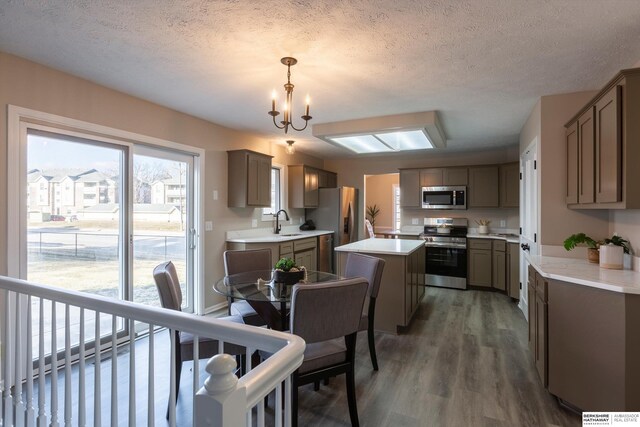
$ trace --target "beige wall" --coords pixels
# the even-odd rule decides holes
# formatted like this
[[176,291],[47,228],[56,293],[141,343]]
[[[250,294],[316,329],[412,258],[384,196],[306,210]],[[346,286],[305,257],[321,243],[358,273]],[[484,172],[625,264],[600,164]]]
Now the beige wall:
[[376,218],[375,227],[375,231],[389,231],[393,229],[393,203],[394,199],[393,188],[394,185],[399,185],[399,173],[392,174],[372,175],[366,176],[365,191],[365,207],[376,205],[381,210]]
[[565,199],[566,195],[566,166],[565,123],[597,93],[594,91],[581,92],[541,97],[541,117],[540,174],[541,215],[540,244],[545,245],[561,245],[566,237],[577,232],[584,232],[596,238],[603,238],[608,233],[608,211],[572,210],[567,208]]
[[[273,161],[282,164],[299,164],[304,163],[319,167],[323,166],[322,160],[299,153],[289,156],[285,154],[283,148],[272,141],[250,134],[236,131],[133,97],[62,72],[10,55],[0,52],[0,105],[3,111],[0,117],[0,200],[0,274],[7,274],[7,180],[16,178],[7,176],[7,105],[14,105],[163,139],[199,148],[206,150],[206,180],[204,184],[205,202],[205,220],[213,220],[214,230],[205,234],[205,281],[202,285],[207,296],[205,305],[209,306],[222,300],[210,291],[213,281],[223,275],[222,253],[225,247],[225,234],[227,230],[251,228],[251,219],[260,218],[260,209],[231,209],[226,206],[227,194],[227,150],[245,148],[276,156]],[[290,212],[296,220],[305,214],[301,209]],[[213,190],[218,190],[220,197],[214,202],[212,195]]]
[[[364,218],[364,180],[366,175],[397,173],[399,168],[415,168],[474,165],[504,163],[516,161],[519,155],[519,150],[517,145],[504,148],[469,152],[430,152],[426,154],[394,156],[372,156],[357,158],[325,159],[325,169],[338,172],[338,186],[351,186],[360,189],[359,196],[359,212],[361,212],[361,218]],[[404,222],[405,215],[404,212],[402,226],[411,225]],[[364,238],[364,232],[361,228],[360,238]]]

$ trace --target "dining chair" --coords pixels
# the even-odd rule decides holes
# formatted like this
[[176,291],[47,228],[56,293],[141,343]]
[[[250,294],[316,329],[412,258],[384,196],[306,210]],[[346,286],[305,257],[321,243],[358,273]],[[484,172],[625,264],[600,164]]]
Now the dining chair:
[[[226,276],[241,273],[260,270],[270,270],[273,268],[270,248],[265,249],[243,250],[228,250],[224,252],[224,264]],[[232,298],[229,298],[229,315],[241,315],[245,323],[250,325],[259,326],[265,325],[265,321],[251,306],[246,300],[236,301]]]
[[[181,311],[182,298],[182,294],[176,269],[174,264],[170,261],[159,264],[154,268],[153,273],[154,280],[160,297],[161,306],[166,309]],[[178,331],[174,331],[175,361],[175,384],[176,404],[178,400],[182,362],[187,361],[194,360],[194,338],[193,334]],[[199,358],[210,358],[218,353],[218,340],[202,337],[198,339],[199,349],[198,354]],[[224,343],[224,352],[231,355],[242,356],[246,353],[245,347],[229,343]],[[238,323],[244,323],[240,315],[222,317],[218,319]],[[169,415],[169,409],[171,402],[169,401],[167,413],[167,418]]]
[[344,278],[364,277],[368,283],[368,298],[365,302],[359,326],[359,331],[367,330],[370,356],[374,371],[378,371],[378,367],[374,336],[375,307],[385,263],[384,259],[358,253],[350,252],[347,256],[345,267]]
[[290,322],[290,332],[304,338],[306,345],[302,364],[292,375],[292,426],[297,427],[298,411],[298,387],[345,373],[349,412],[352,426],[359,426],[356,401],[355,378],[355,354],[357,333],[368,285],[364,278],[354,278],[309,285],[301,284],[293,286]]
[[365,219],[365,225],[370,239],[371,238],[375,238],[375,235],[373,226],[371,222],[367,219]]

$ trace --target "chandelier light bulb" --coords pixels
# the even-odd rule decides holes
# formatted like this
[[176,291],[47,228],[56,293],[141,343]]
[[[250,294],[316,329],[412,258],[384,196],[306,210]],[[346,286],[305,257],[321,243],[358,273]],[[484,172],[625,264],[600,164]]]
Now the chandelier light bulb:
[[295,141],[291,140],[287,140],[286,143],[288,144],[286,148],[285,147],[285,152],[290,155],[294,154],[295,152],[295,148],[293,145]]

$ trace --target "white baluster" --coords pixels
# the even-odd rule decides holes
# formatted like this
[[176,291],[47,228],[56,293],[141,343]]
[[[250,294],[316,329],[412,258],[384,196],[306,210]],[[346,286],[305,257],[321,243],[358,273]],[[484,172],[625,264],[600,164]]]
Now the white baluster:
[[176,362],[176,338],[176,334],[174,330],[170,328],[169,332],[170,336],[170,343],[171,347],[170,352],[170,384],[169,407],[169,426],[175,426],[176,418],[175,408],[177,396],[176,395],[176,368],[175,370]]
[[275,405],[274,409],[275,417],[275,427],[282,427],[283,418],[282,415],[282,383],[280,383],[276,386],[275,393]]
[[45,344],[44,337],[45,333],[44,318],[44,310],[45,300],[42,298],[39,299],[39,345],[38,368],[38,417],[37,421],[38,427],[46,427],[47,425],[46,405],[45,374]]
[[130,335],[129,346],[130,351],[129,360],[129,426],[134,427],[136,424],[136,404],[135,381],[136,371],[135,366],[136,362],[135,355],[135,323],[133,319],[129,319],[129,331]]
[[[193,346],[193,375],[192,394],[195,398],[196,393],[199,388],[199,337],[194,335]],[[195,427],[196,421],[195,400],[194,398],[193,405],[193,419],[192,423]]]
[[155,427],[155,414],[154,377],[155,373],[154,364],[154,354],[155,326],[149,323],[149,338],[148,383],[148,427]]
[[218,341],[218,354],[223,354],[224,352],[224,340],[223,342],[220,338]]
[[[253,349],[247,346],[246,348],[245,365],[245,373],[248,373],[251,369],[251,357],[254,351]],[[252,427],[252,409],[249,409],[246,414],[246,426],[248,427]]]
[[11,392],[11,380],[12,374],[11,366],[12,342],[13,334],[10,326],[11,322],[10,310],[11,308],[10,301],[12,292],[6,291],[4,297],[4,311],[5,315],[4,322],[4,340],[3,347],[4,369],[3,373],[4,385],[4,420],[13,420],[13,412]]
[[31,295],[27,295],[27,309],[26,320],[27,324],[26,337],[27,342],[26,353],[26,406],[25,423],[27,427],[32,427],[34,424],[33,390],[33,378],[34,374],[33,369],[33,350],[32,309],[32,300]]
[[22,399],[22,378],[23,348],[22,341],[23,337],[22,324],[22,311],[20,306],[23,298],[21,294],[16,294],[15,315],[15,337],[14,348],[15,352],[14,385],[14,391],[13,395],[15,423],[16,427],[22,427],[25,419],[24,407],[24,403]]
[[84,308],[80,307],[79,323],[80,321],[79,330],[79,356],[78,387],[78,427],[84,427],[86,424],[85,381],[85,313]]
[[208,361],[205,370],[209,375],[204,384],[195,397],[196,401],[196,415],[199,427],[208,426],[240,426],[246,423],[246,389],[237,387],[238,380],[235,374],[237,365],[234,357],[227,354],[221,354],[213,357]]
[[68,303],[65,306],[65,398],[64,417],[65,427],[70,427],[72,420],[72,386],[71,363],[71,337],[70,314],[70,307]]
[[264,399],[263,399],[258,402],[257,407],[257,426],[260,427],[265,427],[265,416]]
[[94,427],[101,427],[101,398],[102,394],[101,389],[101,333],[100,312],[96,311],[95,314],[95,334],[94,338],[95,342],[95,350],[94,357],[95,361],[94,372]]
[[111,427],[118,427],[118,404],[117,369],[118,365],[117,354],[117,316],[112,315],[111,347],[111,419]]
[[58,427],[58,367],[57,342],[57,333],[56,302],[51,300],[51,376],[51,427]]
[[291,404],[292,404],[291,400],[292,384],[291,376],[288,376],[285,380],[285,388],[284,411],[284,419],[285,427],[291,427],[291,412],[292,408]]

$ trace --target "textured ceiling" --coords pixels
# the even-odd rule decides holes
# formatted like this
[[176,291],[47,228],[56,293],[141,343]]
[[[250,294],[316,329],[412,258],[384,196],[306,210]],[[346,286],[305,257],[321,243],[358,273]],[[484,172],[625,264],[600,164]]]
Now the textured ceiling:
[[[295,56],[300,61],[292,70],[292,82],[296,85],[294,115],[300,116],[304,95],[312,95],[312,124],[408,112],[438,110],[449,140],[447,149],[474,149],[513,144],[536,99],[542,95],[600,88],[618,69],[630,67],[640,59],[640,0],[557,0],[547,1],[513,0],[426,1],[370,0],[350,1],[318,0],[277,1],[117,0],[0,0],[0,49],[134,95],[230,127],[260,133],[283,143],[283,134],[275,132],[268,115],[271,89],[276,87],[281,95],[286,69],[279,61],[282,56]],[[293,133],[302,151],[330,157],[344,152],[312,137],[309,129],[301,134]]]

